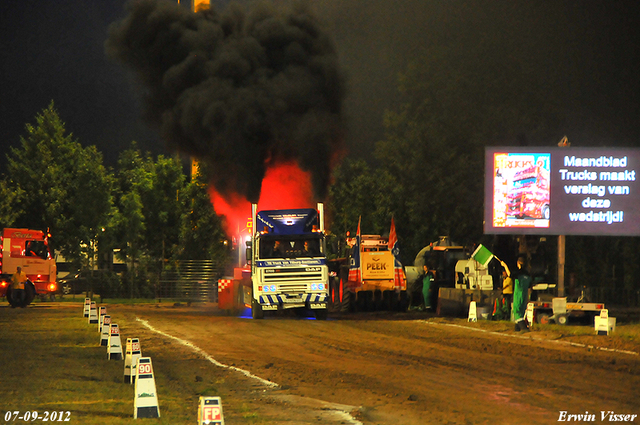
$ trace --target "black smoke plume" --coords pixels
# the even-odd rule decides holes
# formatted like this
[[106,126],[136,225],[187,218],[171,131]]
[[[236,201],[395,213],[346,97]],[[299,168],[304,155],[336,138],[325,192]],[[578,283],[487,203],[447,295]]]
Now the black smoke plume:
[[333,43],[307,5],[299,2],[286,11],[265,3],[255,4],[249,9],[233,4],[221,11],[213,9],[194,13],[169,0],[132,0],[127,5],[127,16],[109,27],[105,48],[107,55],[133,70],[142,87],[146,119],[158,127],[170,148],[192,155],[208,165],[212,182],[218,191],[225,193],[235,192],[244,195],[249,201],[257,202],[266,168],[271,163],[295,160],[302,169],[311,172],[316,197],[322,199],[326,193],[332,158],[341,148],[343,126],[342,111],[344,84]]

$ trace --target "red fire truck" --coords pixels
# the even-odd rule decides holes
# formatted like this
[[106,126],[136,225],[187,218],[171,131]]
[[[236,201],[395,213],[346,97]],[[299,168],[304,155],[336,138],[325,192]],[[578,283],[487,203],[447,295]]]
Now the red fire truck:
[[48,233],[38,230],[11,228],[5,228],[1,236],[2,250],[0,257],[0,297],[6,297],[10,305],[15,305],[10,290],[12,275],[16,272],[17,267],[21,267],[23,272],[27,275],[28,280],[25,286],[25,305],[29,304],[36,296],[45,297],[54,295],[57,291],[56,277],[57,273],[56,264],[50,252],[48,245]]

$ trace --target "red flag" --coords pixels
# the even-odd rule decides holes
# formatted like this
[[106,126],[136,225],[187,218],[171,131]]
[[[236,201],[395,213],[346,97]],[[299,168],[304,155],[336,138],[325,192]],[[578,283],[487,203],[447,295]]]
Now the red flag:
[[394,218],[392,217],[391,223],[391,227],[390,231],[389,236],[388,246],[392,253],[394,257],[394,272],[395,288],[401,290],[406,290],[406,276],[403,269],[402,265],[399,259],[399,245],[396,232]]

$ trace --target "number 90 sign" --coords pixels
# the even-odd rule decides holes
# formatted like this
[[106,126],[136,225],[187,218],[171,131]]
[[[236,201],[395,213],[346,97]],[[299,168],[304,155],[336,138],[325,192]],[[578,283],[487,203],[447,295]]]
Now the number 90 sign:
[[148,363],[144,363],[142,364],[138,364],[138,369],[137,371],[138,375],[147,374],[152,374],[152,365]]

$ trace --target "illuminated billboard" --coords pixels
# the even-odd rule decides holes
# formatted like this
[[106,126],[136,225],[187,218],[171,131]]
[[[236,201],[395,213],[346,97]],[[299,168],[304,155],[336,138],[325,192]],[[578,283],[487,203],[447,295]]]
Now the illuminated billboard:
[[606,235],[640,236],[640,188],[636,179],[636,170],[640,169],[640,149],[606,148],[548,148],[488,147],[485,151],[485,195],[484,234]]

